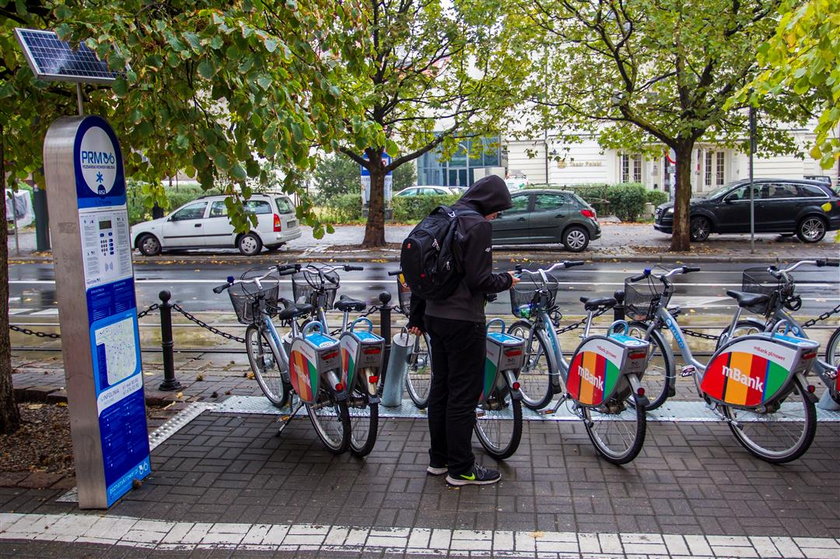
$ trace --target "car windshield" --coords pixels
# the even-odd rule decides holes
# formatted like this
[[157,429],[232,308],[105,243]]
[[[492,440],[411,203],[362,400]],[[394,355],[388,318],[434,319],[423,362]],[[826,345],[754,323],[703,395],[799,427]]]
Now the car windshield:
[[735,181],[726,184],[722,186],[707,193],[698,194],[697,198],[709,199],[713,199],[718,198],[723,195],[735,186],[739,182]]
[[296,212],[291,202],[289,198],[285,197],[276,197],[275,201],[278,210],[280,214],[288,214]]

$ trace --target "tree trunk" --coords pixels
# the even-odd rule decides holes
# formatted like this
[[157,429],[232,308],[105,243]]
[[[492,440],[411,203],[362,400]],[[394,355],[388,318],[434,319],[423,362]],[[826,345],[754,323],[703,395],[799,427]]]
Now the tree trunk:
[[692,196],[691,177],[691,158],[694,141],[680,143],[675,150],[677,160],[676,165],[676,178],[672,238],[670,251],[690,251],[689,203]]
[[385,171],[380,152],[376,150],[367,150],[370,163],[370,189],[369,210],[362,247],[368,248],[385,247],[385,236],[384,225],[385,221],[384,210],[384,187]]
[[10,351],[9,318],[8,251],[8,232],[6,218],[6,175],[4,153],[4,126],[0,123],[0,192],[2,196],[0,200],[0,215],[4,216],[0,232],[0,433],[8,434],[15,432],[20,427],[20,415],[14,397]]

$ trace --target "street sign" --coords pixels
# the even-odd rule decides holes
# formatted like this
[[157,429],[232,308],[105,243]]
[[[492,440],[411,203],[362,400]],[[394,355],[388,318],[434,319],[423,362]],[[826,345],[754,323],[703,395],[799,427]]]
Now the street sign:
[[[360,164],[362,189],[362,198],[363,206],[368,205],[370,197],[370,171]],[[393,183],[393,172],[389,171],[386,175],[384,181],[384,200],[386,204],[391,201],[392,197]],[[382,153],[382,163],[386,166],[390,164],[392,160],[389,155]],[[362,157],[366,160],[369,158],[364,153]]]

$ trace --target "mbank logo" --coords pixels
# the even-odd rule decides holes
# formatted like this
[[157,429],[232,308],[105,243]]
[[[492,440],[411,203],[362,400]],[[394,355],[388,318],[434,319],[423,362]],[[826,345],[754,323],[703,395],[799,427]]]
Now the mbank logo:
[[723,366],[723,372],[724,376],[737,382],[745,385],[753,389],[763,392],[764,388],[763,382],[757,378],[746,375],[736,368]]
[[578,374],[589,383],[591,384],[603,392],[603,379],[595,376],[586,368],[582,366],[578,366]]
[[113,165],[117,162],[114,153],[92,151],[81,151],[81,158],[82,164],[95,165]]

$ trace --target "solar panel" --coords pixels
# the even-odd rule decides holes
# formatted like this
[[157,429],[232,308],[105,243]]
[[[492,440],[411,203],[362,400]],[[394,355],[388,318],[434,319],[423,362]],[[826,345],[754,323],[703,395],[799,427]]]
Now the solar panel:
[[112,83],[117,78],[117,73],[110,71],[106,62],[99,60],[95,53],[84,44],[80,44],[79,48],[74,50],[66,41],[61,41],[54,31],[48,31],[16,28],[15,33],[30,66],[38,79],[88,83]]

